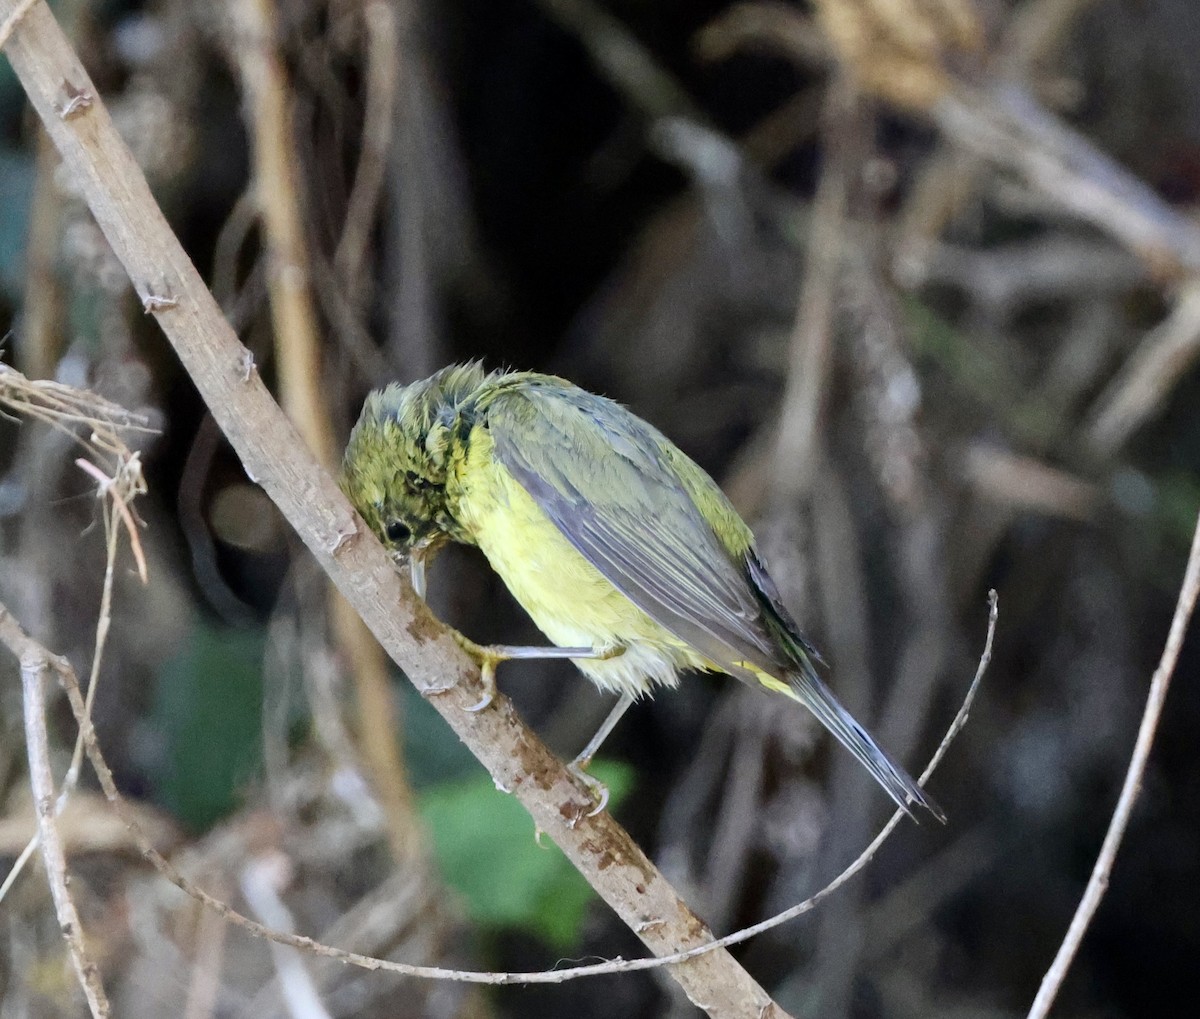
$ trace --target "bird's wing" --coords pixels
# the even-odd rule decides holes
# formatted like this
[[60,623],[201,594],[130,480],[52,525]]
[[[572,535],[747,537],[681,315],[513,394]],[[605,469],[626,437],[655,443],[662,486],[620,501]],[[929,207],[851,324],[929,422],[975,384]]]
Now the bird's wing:
[[819,678],[814,665],[821,660],[788,613],[753,547],[752,535],[712,480],[654,429],[618,405],[561,382],[527,377],[498,389],[483,411],[496,456],[574,547],[619,590],[658,623],[722,669],[743,680],[787,695],[805,705],[866,767],[905,811],[917,803],[944,821],[944,815],[913,780],[886,755]]
[[[763,604],[749,574],[748,557],[752,555],[752,536],[714,482],[657,431],[614,402],[563,384],[551,386],[532,381],[498,391],[484,414],[496,456],[569,541],[615,587],[662,626],[724,670],[750,680],[745,662],[776,673],[789,663],[764,620]],[[697,495],[730,533],[724,542],[695,504]]]

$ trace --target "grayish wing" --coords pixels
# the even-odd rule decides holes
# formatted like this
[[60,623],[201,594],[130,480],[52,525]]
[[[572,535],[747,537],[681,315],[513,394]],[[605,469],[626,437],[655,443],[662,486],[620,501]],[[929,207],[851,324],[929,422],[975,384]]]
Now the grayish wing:
[[776,674],[789,667],[763,618],[763,607],[748,575],[745,556],[728,550],[696,507],[687,489],[703,486],[733,514],[716,485],[692,462],[664,452],[666,438],[616,403],[568,385],[528,380],[498,392],[484,412],[497,457],[575,548],[621,592],[667,630],[719,666],[742,679],[751,677],[737,662],[749,662]]
[[[752,683],[754,674],[737,663],[748,662],[789,683],[791,691],[866,767],[898,805],[910,813],[916,804],[945,820],[938,807],[908,775],[889,758],[818,677],[814,664],[821,660],[788,613],[754,549],[751,536],[710,478],[670,446],[660,433],[618,405],[557,380],[527,376],[499,389],[483,412],[498,458],[574,547],[620,591],[667,630],[732,675]],[[723,543],[693,502],[697,494],[730,534]]]

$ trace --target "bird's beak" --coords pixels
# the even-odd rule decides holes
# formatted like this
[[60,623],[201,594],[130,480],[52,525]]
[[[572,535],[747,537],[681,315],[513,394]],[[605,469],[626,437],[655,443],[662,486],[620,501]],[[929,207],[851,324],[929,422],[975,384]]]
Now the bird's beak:
[[415,548],[410,551],[408,560],[411,584],[415,593],[424,600],[426,593],[426,565],[425,556],[427,550]]

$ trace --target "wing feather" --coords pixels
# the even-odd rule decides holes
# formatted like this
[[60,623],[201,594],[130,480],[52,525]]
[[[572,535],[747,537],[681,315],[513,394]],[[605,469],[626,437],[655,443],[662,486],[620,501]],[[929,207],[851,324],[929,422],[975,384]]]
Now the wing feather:
[[[746,557],[753,539],[716,485],[693,463],[662,454],[666,438],[616,403],[567,385],[548,386],[531,379],[500,389],[486,406],[485,417],[497,457],[574,547],[619,590],[667,630],[734,675],[750,678],[742,661],[776,673],[789,665],[763,619],[763,605],[747,572]],[[698,509],[690,493],[697,485],[706,486],[705,500],[716,500],[722,515],[739,523],[746,549],[735,551],[727,547]]]

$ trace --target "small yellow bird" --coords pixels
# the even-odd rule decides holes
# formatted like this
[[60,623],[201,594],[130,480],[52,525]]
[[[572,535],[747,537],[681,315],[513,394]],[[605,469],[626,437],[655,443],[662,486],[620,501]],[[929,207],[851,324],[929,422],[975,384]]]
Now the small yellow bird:
[[482,662],[488,694],[475,710],[490,703],[495,661],[515,657],[570,657],[594,684],[621,697],[604,725],[572,765],[579,776],[586,765],[626,708],[655,684],[676,687],[681,670],[719,671],[800,702],[854,754],[896,803],[911,814],[915,805],[944,820],[940,809],[845,710],[815,672],[819,657],[787,611],[755,547],[754,536],[713,480],[655,428],[611,400],[587,392],[558,377],[529,372],[486,372],[476,363],[448,367],[417,383],[390,386],[369,395],[347,445],[342,486],[371,529],[411,568],[418,593],[424,593],[424,563],[449,540],[478,546],[515,597],[556,648],[479,648],[464,641]]

